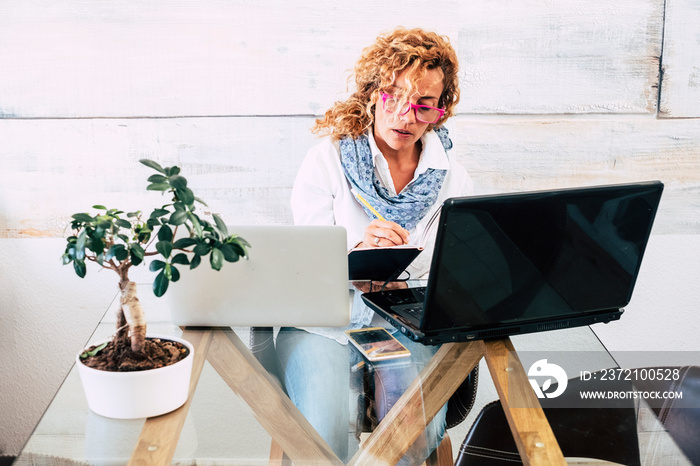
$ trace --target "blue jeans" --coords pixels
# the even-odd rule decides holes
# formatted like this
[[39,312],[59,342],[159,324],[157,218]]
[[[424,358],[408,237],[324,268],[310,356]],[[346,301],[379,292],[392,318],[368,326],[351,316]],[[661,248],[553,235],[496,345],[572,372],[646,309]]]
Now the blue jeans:
[[[296,329],[283,328],[277,336],[276,346],[285,387],[290,398],[301,412],[343,462],[349,461],[359,448],[359,440],[355,435],[358,416],[358,401],[363,393],[362,372],[352,370],[353,366],[363,358],[349,345],[343,345],[332,339]],[[436,346],[427,346],[413,342],[397,332],[394,336],[411,351],[412,364],[388,364],[374,367],[376,410],[379,421],[383,418],[437,350]],[[398,464],[421,464],[439,444],[444,436],[446,407],[444,406],[427,427],[423,436],[417,440]]]

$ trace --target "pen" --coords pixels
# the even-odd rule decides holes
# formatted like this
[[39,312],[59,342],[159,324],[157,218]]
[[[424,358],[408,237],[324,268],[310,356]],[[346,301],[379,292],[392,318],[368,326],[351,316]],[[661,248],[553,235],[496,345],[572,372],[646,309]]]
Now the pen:
[[358,193],[354,194],[356,195],[357,199],[373,213],[379,220],[386,221],[384,217],[373,207]]

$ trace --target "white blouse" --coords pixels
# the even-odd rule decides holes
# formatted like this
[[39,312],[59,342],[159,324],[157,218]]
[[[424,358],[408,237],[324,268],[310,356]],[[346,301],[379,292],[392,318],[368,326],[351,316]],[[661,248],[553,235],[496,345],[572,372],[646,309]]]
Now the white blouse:
[[[293,186],[291,204],[295,225],[339,225],[346,228],[348,250],[363,240],[365,230],[373,219],[369,217],[353,193],[342,169],[339,142],[327,137],[310,149],[303,161]],[[473,195],[473,181],[462,166],[448,157],[438,136],[431,130],[421,138],[423,148],[413,180],[430,168],[448,170],[436,202],[418,224],[409,233],[409,244],[416,245],[421,238],[430,219],[445,200],[451,197]],[[436,231],[437,221],[433,226],[424,245],[424,250],[407,269],[412,279],[427,278],[431,261]],[[359,328],[369,324],[390,327],[383,319],[375,318],[374,313],[360,300],[360,293],[355,293],[350,328]],[[378,148],[370,130],[368,137],[376,173],[379,180],[392,194],[396,194],[387,161]],[[341,329],[319,328],[306,328],[305,330],[335,339],[346,345],[347,339]]]
[[[341,225],[347,229],[348,250],[363,240],[365,230],[373,219],[368,216],[352,192],[350,184],[343,173],[338,142],[328,137],[310,149],[302,163],[293,187],[291,204],[295,225]],[[431,130],[421,138],[423,150],[420,156],[419,163],[414,175],[414,180],[429,168],[438,169],[446,169],[447,173],[437,200],[422,220],[409,233],[409,243],[414,245],[419,241],[430,218],[446,199],[451,197],[464,196],[473,194],[473,183],[471,178],[463,167],[454,160],[449,159],[438,136]],[[387,161],[379,150],[371,132],[369,132],[369,141],[376,173],[380,181],[392,194],[396,194]],[[430,232],[430,240],[425,244],[426,248],[408,269],[412,278],[424,278],[429,269],[436,230]]]

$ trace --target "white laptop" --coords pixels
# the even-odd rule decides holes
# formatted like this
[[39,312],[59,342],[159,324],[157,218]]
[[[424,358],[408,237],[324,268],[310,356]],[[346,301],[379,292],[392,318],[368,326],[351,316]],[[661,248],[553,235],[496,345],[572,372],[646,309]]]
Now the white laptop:
[[171,284],[164,297],[167,301],[173,323],[179,326],[217,326],[248,327],[252,326],[341,327],[349,324],[351,305],[349,297],[346,230],[339,226],[228,226],[229,232],[237,234],[250,243],[249,258],[233,263],[226,262],[219,272],[210,268],[208,255],[196,269],[191,270],[186,266],[177,267],[181,272],[180,281]]

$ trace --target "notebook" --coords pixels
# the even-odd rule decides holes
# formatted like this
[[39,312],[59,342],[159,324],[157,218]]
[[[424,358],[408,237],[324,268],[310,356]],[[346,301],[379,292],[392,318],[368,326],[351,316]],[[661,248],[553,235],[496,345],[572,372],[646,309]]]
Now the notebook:
[[493,338],[608,322],[619,319],[631,298],[663,189],[661,181],[447,199],[442,206],[429,278],[426,286],[366,293],[361,296],[366,304],[412,339],[428,344]]
[[345,326],[349,324],[351,305],[349,297],[346,230],[339,226],[228,226],[229,231],[242,237],[250,243],[249,258],[233,263],[226,262],[220,271],[212,270],[208,263],[208,256],[194,271],[182,266],[180,281],[171,284],[165,295],[173,323],[180,326],[293,326],[326,327]]

